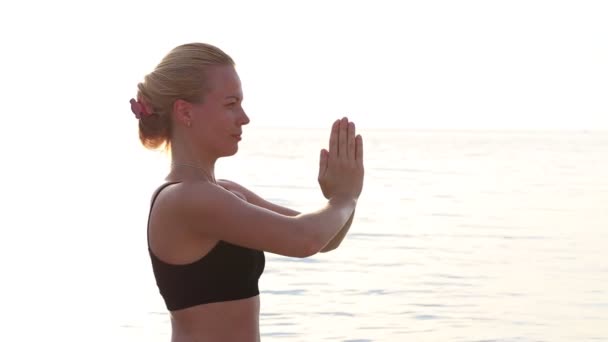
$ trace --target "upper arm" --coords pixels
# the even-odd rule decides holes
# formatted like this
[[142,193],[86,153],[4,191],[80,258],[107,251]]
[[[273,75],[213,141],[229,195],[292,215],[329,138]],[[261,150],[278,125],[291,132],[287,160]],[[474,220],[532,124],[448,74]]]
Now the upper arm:
[[252,204],[272,211],[283,215],[290,216],[296,216],[300,214],[300,212],[279,205],[268,201],[264,199],[250,190],[239,184],[235,182],[227,180],[222,179],[217,181],[221,185],[235,190],[242,193],[246,197],[248,202]]
[[308,229],[301,229],[297,218],[284,215],[262,207],[243,201],[226,190],[208,183],[192,184],[181,183],[165,195],[171,203],[172,211],[184,226],[209,238],[226,241],[230,243],[257,250],[265,251],[286,256],[305,257],[316,253],[317,244],[313,235],[308,233]]

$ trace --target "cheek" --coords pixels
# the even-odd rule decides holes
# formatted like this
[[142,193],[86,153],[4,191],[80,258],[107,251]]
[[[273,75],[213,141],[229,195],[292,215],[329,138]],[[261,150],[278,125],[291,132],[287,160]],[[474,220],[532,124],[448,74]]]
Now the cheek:
[[196,127],[195,133],[196,136],[197,144],[205,146],[211,146],[215,144],[214,142],[217,140],[216,135],[217,135],[216,130],[209,122],[205,122],[200,124]]
[[228,142],[229,136],[227,133],[229,131],[226,127],[226,123],[221,121],[216,120],[212,122],[207,122],[198,127],[196,133],[199,143],[214,149],[223,149],[222,145],[223,147]]

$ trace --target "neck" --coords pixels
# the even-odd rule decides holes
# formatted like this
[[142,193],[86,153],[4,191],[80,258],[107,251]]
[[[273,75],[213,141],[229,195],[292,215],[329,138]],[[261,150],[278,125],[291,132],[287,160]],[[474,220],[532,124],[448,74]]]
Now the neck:
[[171,163],[171,173],[174,177],[183,179],[185,178],[190,179],[192,178],[197,179],[201,178],[212,183],[218,184],[215,178],[213,166],[207,167],[201,166],[195,163],[179,162],[173,160]]
[[168,179],[203,179],[212,183],[216,183],[214,170],[215,162],[217,159],[200,152],[195,153],[194,149],[188,148],[191,144],[172,144],[171,149],[171,170]]

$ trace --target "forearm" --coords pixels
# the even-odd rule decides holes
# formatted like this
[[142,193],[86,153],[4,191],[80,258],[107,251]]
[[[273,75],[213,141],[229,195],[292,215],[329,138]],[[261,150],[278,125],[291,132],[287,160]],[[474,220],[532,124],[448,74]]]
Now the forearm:
[[321,249],[321,252],[328,252],[333,250],[337,248],[341,243],[347,234],[352,224],[354,217],[355,211],[354,209],[350,217],[345,224],[338,233],[326,246]]
[[302,226],[302,230],[308,234],[310,234],[310,238],[318,247],[317,251],[319,251],[331,241],[339,235],[346,225],[350,226],[350,222],[356,205],[356,200],[344,200],[330,199],[325,207],[315,212],[297,215],[295,218],[299,221]]

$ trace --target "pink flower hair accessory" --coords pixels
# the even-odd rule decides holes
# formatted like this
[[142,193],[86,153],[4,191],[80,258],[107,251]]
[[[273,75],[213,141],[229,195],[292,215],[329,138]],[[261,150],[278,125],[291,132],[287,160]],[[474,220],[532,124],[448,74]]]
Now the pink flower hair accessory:
[[150,116],[151,112],[140,100],[130,99],[131,109],[136,118],[139,119]]

